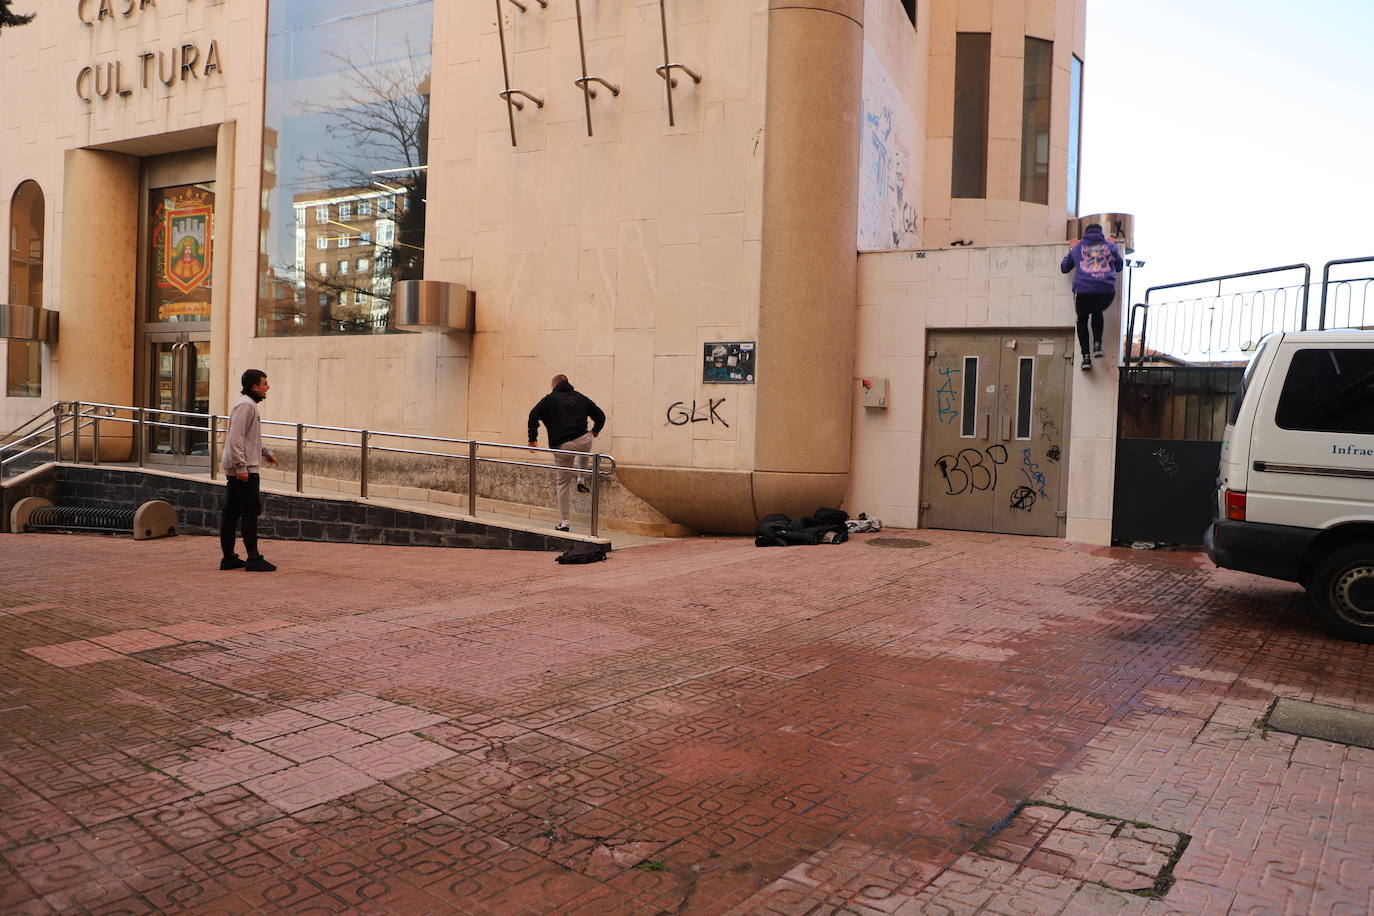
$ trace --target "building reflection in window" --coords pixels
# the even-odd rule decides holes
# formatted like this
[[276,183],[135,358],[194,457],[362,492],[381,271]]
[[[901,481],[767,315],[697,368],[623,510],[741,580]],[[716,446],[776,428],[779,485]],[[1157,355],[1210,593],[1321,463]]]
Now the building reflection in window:
[[[36,182],[27,179],[18,186],[11,201],[9,235],[9,275],[8,304],[41,308],[43,304],[43,273],[45,230],[45,203],[43,191]],[[7,346],[6,395],[12,397],[41,397],[41,345],[38,341],[22,340],[8,340]]]
[[393,283],[423,277],[433,0],[274,0],[270,3],[263,169],[263,200],[257,333],[262,336],[386,333]]

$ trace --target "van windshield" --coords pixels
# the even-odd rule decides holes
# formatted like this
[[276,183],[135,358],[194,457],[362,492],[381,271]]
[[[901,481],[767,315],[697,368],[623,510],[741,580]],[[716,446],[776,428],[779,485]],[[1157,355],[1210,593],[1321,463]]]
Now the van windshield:
[[1227,418],[1227,424],[1234,426],[1238,417],[1252,377],[1266,347],[1275,339],[1271,336],[1264,339],[1260,344],[1246,369],[1234,395]]

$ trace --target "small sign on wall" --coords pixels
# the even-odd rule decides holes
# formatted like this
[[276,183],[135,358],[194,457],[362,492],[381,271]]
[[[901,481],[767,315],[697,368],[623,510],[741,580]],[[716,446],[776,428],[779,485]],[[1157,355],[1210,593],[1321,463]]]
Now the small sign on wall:
[[703,370],[702,383],[753,384],[755,380],[755,342],[708,342],[704,344]]

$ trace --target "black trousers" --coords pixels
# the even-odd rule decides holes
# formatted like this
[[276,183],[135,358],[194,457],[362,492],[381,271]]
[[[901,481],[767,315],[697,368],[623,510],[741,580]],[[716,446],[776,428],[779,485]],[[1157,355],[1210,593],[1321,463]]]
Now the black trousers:
[[261,511],[260,474],[249,474],[247,481],[242,481],[231,475],[227,478],[227,491],[223,507],[220,535],[222,551],[227,558],[235,553],[236,528],[241,528],[244,545],[249,557],[258,556],[257,537],[257,522]]
[[1076,331],[1082,354],[1086,356],[1090,353],[1088,324],[1091,320],[1092,341],[1100,345],[1102,340],[1104,321],[1103,314],[1115,299],[1115,293],[1078,293],[1075,297],[1075,305],[1077,318]]

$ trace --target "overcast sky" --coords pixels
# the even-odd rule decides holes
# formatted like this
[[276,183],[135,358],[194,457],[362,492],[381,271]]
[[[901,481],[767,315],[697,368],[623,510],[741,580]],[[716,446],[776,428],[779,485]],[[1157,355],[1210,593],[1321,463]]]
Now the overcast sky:
[[1088,0],[1081,213],[1124,211],[1136,215],[1136,255],[1148,264],[1135,272],[1131,298],[1141,301],[1148,286],[1300,262],[1310,263],[1317,279],[1326,260],[1374,254],[1374,0]]

